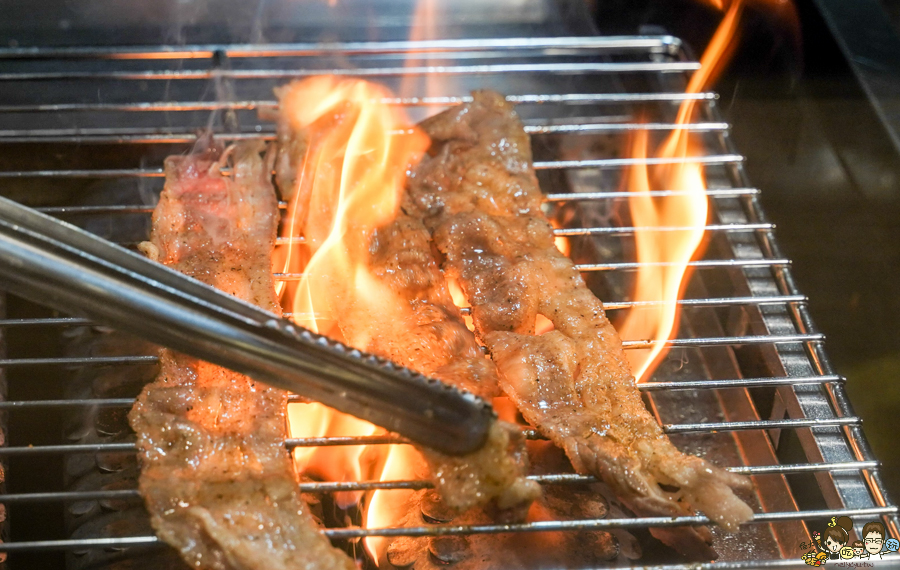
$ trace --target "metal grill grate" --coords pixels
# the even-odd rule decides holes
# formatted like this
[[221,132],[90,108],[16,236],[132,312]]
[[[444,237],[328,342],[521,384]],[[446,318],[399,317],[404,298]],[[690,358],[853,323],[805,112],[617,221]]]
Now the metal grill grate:
[[[636,228],[630,225],[619,176],[631,165],[661,161],[620,156],[627,134],[641,128],[663,135],[671,131],[679,103],[697,100],[696,121],[686,126],[704,141],[705,152],[689,159],[705,165],[711,211],[705,256],[689,264],[695,272],[681,305],[681,337],[665,342],[672,350],[651,381],[641,386],[650,407],[680,446],[725,464],[732,471],[754,476],[757,492],[755,526],[767,545],[742,553],[717,534],[715,547],[738,568],[796,564],[799,542],[809,540],[806,523],[841,515],[856,516],[856,522],[878,518],[897,536],[897,508],[886,498],[874,459],[845,395],[842,378],[834,374],[809,315],[758,201],[758,190],[750,186],[711,92],[689,95],[680,92],[699,64],[688,59],[677,38],[655,37],[514,39],[501,40],[269,45],[217,45],[140,48],[29,48],[0,50],[0,141],[6,158],[0,159],[0,191],[104,235],[119,236],[122,225],[145,230],[153,198],[162,188],[162,158],[189,150],[201,128],[211,128],[222,141],[274,136],[273,126],[257,119],[257,110],[275,108],[271,88],[289,79],[325,73],[364,77],[385,83],[401,96],[389,102],[405,106],[415,120],[467,100],[469,89],[496,88],[517,104],[535,146],[535,163],[551,215],[574,206],[576,213],[556,231],[572,243],[574,260],[613,315],[654,303],[635,303],[627,297],[629,279],[638,267],[627,245]],[[16,512],[38,505],[59,510],[76,501],[137,499],[137,490],[30,490],[15,460],[20,457],[134,451],[130,441],[32,444],[28,431],[17,431],[21,414],[49,417],[74,409],[129,408],[132,398],[67,397],[64,389],[43,391],[41,399],[16,398],[17,385],[38,369],[62,376],[84,368],[152,365],[156,357],[136,354],[121,356],[16,355],[13,350],[0,361],[13,397],[0,403],[7,415],[8,443],[0,452],[7,465],[7,490],[0,498],[11,514],[10,539],[1,548],[12,554],[43,550],[69,551],[157,544],[156,536],[79,537],[17,535]],[[676,518],[613,518],[506,525],[443,526],[390,529],[333,528],[325,531],[333,540],[380,536],[525,532],[707,524],[705,516]],[[10,339],[29,331],[57,339],[61,331],[91,325],[83,319],[46,315],[0,319],[0,331]],[[303,483],[303,492],[428,488],[423,481]],[[394,436],[288,439],[287,447],[398,443]],[[544,485],[593,482],[591,477],[562,473],[533,477]],[[438,96],[416,97],[428,77],[441,79]],[[644,350],[655,341],[627,338],[625,349]],[[298,274],[277,274],[278,280],[298,279]],[[651,196],[674,195],[675,191],[657,190]]]

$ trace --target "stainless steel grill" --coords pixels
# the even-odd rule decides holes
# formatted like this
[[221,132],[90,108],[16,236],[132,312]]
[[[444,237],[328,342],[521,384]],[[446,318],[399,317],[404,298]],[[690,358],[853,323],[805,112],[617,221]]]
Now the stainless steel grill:
[[[896,506],[889,501],[879,479],[877,462],[824,351],[823,336],[817,332],[765,216],[717,110],[715,93],[682,94],[688,75],[699,68],[674,37],[655,37],[561,38],[322,44],[216,45],[137,48],[13,48],[0,50],[0,111],[0,190],[22,201],[129,245],[143,237],[154,198],[162,188],[162,158],[189,150],[201,129],[210,128],[221,141],[274,136],[273,126],[257,119],[257,110],[276,107],[270,90],[286,80],[325,73],[364,77],[387,84],[415,120],[468,99],[470,89],[495,88],[516,103],[535,144],[535,164],[551,215],[569,207],[576,211],[556,232],[571,242],[573,257],[614,318],[624,311],[654,304],[629,300],[629,280],[638,266],[628,245],[636,229],[629,221],[620,175],[630,166],[664,161],[621,156],[627,134],[642,128],[661,135],[670,132],[679,103],[697,100],[696,121],[686,126],[704,141],[705,152],[689,159],[705,165],[711,211],[704,257],[691,262],[694,273],[681,305],[680,338],[664,342],[671,350],[651,381],[640,386],[651,409],[680,447],[755,478],[755,520],[733,539],[716,532],[716,549],[728,568],[772,567],[799,563],[800,543],[809,541],[808,523],[820,529],[831,516],[849,515],[859,524],[879,518],[894,536],[900,535]],[[8,379],[10,398],[0,404],[7,418],[7,444],[0,449],[6,468],[7,491],[0,495],[10,514],[9,539],[0,547],[11,555],[40,551],[78,551],[156,545],[153,535],[67,536],[65,532],[19,533],[16,514],[34,508],[60,513],[75,502],[138,500],[136,489],[78,490],[59,484],[35,490],[29,485],[26,458],[133,452],[132,441],[71,442],[61,436],[34,445],[25,417],[53,418],[75,410],[128,409],[133,398],[67,395],[64,380],[84,370],[153,364],[157,358],[148,355],[74,356],[55,351],[50,340],[34,354],[15,350],[17,334],[57,340],[64,331],[91,325],[86,320],[44,313],[0,319],[10,349],[0,362]],[[415,536],[604,529],[707,524],[705,516],[676,518],[613,518],[506,525],[451,525],[386,529],[330,528],[325,533],[334,540],[372,536]],[[304,482],[303,492],[428,488],[424,481]],[[288,439],[286,447],[399,443],[395,436]],[[593,478],[562,473],[533,477],[544,485],[584,484]],[[32,392],[17,387],[39,373],[63,379]],[[418,97],[424,87],[406,82],[438,77],[440,94]],[[657,341],[627,338],[625,349],[644,350]],[[679,192],[659,189],[648,194],[659,197]],[[299,279],[299,274],[276,274],[279,280]],[[656,227],[653,231],[677,231],[681,228]]]

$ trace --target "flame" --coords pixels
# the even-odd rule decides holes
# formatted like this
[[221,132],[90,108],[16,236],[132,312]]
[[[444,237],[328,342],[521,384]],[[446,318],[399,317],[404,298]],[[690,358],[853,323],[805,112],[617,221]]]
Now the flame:
[[[465,294],[462,290],[457,280],[453,278],[448,278],[447,281],[448,289],[454,305],[462,309],[470,309],[471,307]],[[473,332],[475,330],[473,318],[469,314],[464,314],[462,316],[464,322],[469,330]]]
[[[407,516],[407,502],[415,491],[399,490],[373,492],[367,501],[364,517],[364,527],[373,528],[396,526]],[[422,458],[413,447],[406,445],[382,446],[387,451],[378,480],[383,481],[410,479],[423,464]],[[417,0],[409,37],[409,41],[424,41],[437,39],[437,6],[435,0]],[[400,95],[405,98],[434,97],[441,93],[443,79],[437,74],[417,74],[409,73],[404,75],[399,88]],[[384,566],[389,539],[383,537],[366,537],[364,543],[371,559],[379,566]],[[439,63],[431,53],[426,53],[420,58],[406,57],[404,67],[433,66]],[[448,283],[453,302],[461,308],[469,305],[458,283]],[[464,314],[463,318],[469,330],[475,330],[471,316]]]
[[[643,165],[631,168],[626,176],[627,188],[634,194],[628,198],[633,224],[637,228],[668,227],[685,229],[673,231],[637,230],[635,235],[636,257],[643,264],[637,272],[633,300],[637,302],[652,302],[650,306],[633,309],[620,328],[622,338],[664,341],[677,335],[678,306],[677,302],[687,282],[688,265],[703,241],[709,208],[703,167],[699,163],[682,160],[702,150],[702,145],[694,140],[690,132],[678,126],[663,143],[658,152],[659,158],[672,159],[673,163],[653,168]],[[701,68],[691,76],[686,93],[698,93],[713,81],[721,70],[732,46],[743,4],[742,0],[735,0],[730,6],[701,59]],[[628,357],[635,376],[639,382],[646,381],[659,361],[665,356],[664,342],[657,342],[649,349],[627,351]],[[632,139],[632,157],[648,157],[650,153],[647,131],[638,131]],[[680,126],[690,122],[694,114],[695,100],[687,100],[680,106],[675,123]],[[653,189],[669,189],[677,191],[677,195],[654,199],[646,194]]]
[[[566,236],[556,236],[554,239],[554,244],[556,247],[564,256],[569,257],[571,252],[571,248],[569,240]],[[555,219],[551,219],[550,222],[551,226],[555,229],[560,229],[561,224]]]
[[[543,315],[537,314],[535,324],[535,334],[540,335],[551,331],[555,328],[551,320]],[[554,239],[554,245],[564,256],[569,257],[571,252],[571,246],[567,237],[563,236],[556,236]],[[554,229],[558,229],[562,226],[557,219],[551,217],[550,224]]]
[[721,11],[725,10],[725,5],[723,0],[699,0],[703,3],[711,6]]
[[[426,134],[411,128],[399,109],[382,103],[392,95],[384,88],[367,82],[326,76],[307,79],[291,86],[290,94],[282,99],[282,112],[291,120],[292,128],[306,138],[307,148],[282,232],[285,237],[297,238],[302,228],[304,243],[289,242],[280,249],[275,266],[285,271],[304,271],[301,281],[281,288],[282,303],[291,308],[292,319],[304,327],[345,341],[357,348],[366,349],[374,333],[370,328],[389,320],[402,303],[368,270],[368,241],[376,228],[395,218],[408,166],[420,157],[429,144]],[[299,472],[331,481],[355,481],[371,477],[382,459],[362,446],[295,448],[294,462]],[[291,437],[362,436],[376,434],[376,426],[316,403],[287,406]],[[350,311],[356,316],[352,330],[342,330],[334,316],[339,311]],[[345,507],[360,500],[361,493],[348,492],[335,495],[338,505]]]
[[[368,502],[365,515],[365,528],[385,528],[395,526],[408,516],[408,503],[416,491],[412,490],[375,491]],[[423,463],[422,457],[411,445],[390,445],[379,480],[384,481],[408,480],[414,477],[417,470]],[[365,547],[373,561],[379,566],[384,565],[386,550],[390,540],[386,537],[369,536],[364,539]]]
[[[295,467],[298,472],[317,477],[327,481],[358,481],[364,479],[365,464],[364,457],[368,446],[346,446],[344,447],[321,447],[295,448],[293,454]],[[374,434],[378,428],[372,424],[317,403],[288,405],[288,420],[292,437],[355,436],[365,436]],[[358,502],[361,497],[361,492],[338,492],[334,497],[338,505],[345,508]]]
[[[413,14],[409,38],[410,42],[425,41],[438,39],[437,26],[438,17],[436,4],[435,0],[418,0]],[[442,79],[439,75],[428,73],[420,75],[410,73],[404,75],[400,88],[400,95],[405,98],[411,98],[423,95],[427,97],[435,97],[441,94],[440,90]],[[405,67],[416,67],[424,64],[427,67],[437,65],[439,61],[430,54],[426,54],[422,62],[412,57],[407,57]]]

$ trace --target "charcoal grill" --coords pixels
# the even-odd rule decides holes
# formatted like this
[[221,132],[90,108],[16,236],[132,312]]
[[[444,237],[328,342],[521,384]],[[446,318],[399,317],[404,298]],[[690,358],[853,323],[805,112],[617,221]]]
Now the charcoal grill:
[[[699,67],[676,37],[636,36],[304,44],[193,45],[173,47],[12,48],[0,50],[0,189],[8,195],[127,245],[145,238],[154,201],[162,186],[162,158],[190,150],[200,129],[210,128],[222,142],[274,136],[274,126],[258,119],[259,110],[275,107],[271,88],[290,79],[325,73],[363,77],[388,84],[414,120],[467,100],[470,89],[494,87],[516,103],[535,146],[535,164],[550,213],[561,223],[557,233],[570,241],[573,257],[614,318],[638,305],[628,298],[630,277],[638,267],[629,244],[636,227],[630,223],[620,176],[629,166],[654,160],[622,156],[627,134],[641,128],[661,136],[671,131],[679,103],[697,100],[696,120],[685,127],[702,139],[706,150],[691,159],[705,165],[711,209],[704,255],[689,264],[694,272],[681,304],[680,336],[665,343],[671,350],[643,391],[648,404],[678,446],[755,479],[754,520],[732,538],[713,528],[721,560],[709,567],[753,568],[797,565],[813,529],[822,529],[829,517],[847,515],[858,525],[877,518],[898,537],[897,509],[884,492],[875,459],[825,351],[823,335],[817,331],[764,213],[718,111],[715,92],[685,95],[686,78]],[[116,457],[133,453],[133,442],[102,434],[88,443],[70,436],[62,422],[91,410],[96,415],[125,413],[134,398],[71,392],[71,382],[103,371],[153,366],[152,354],[74,355],[64,350],[72,332],[92,326],[87,321],[42,311],[11,297],[0,329],[7,351],[0,363],[10,397],[0,403],[5,419],[5,444],[0,450],[7,478],[0,499],[7,509],[3,546],[11,567],[67,567],[94,550],[117,556],[160,545],[150,533],[70,535],[61,521],[96,507],[112,513],[139,502],[135,488],[69,489],[62,472],[72,457]],[[372,535],[411,536],[593,529],[644,529],[650,526],[707,524],[705,516],[670,519],[617,517],[526,524],[369,529],[331,527],[324,532],[336,542]],[[304,492],[423,488],[423,481],[343,483],[304,482]],[[288,439],[286,446],[389,444],[391,437]],[[583,484],[594,479],[570,473],[537,476],[543,484]],[[427,95],[421,81],[410,94],[403,83],[429,77],[448,78]],[[634,562],[681,566],[671,550]],[[626,339],[625,349],[644,350],[655,341]],[[297,274],[276,274],[278,280],[298,279]]]

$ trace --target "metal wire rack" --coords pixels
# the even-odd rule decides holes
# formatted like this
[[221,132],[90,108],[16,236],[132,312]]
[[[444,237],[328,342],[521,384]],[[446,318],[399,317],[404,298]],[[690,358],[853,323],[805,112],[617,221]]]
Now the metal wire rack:
[[[729,126],[719,118],[715,93],[684,94],[685,79],[698,68],[675,37],[654,37],[596,37],[368,43],[168,46],[113,48],[13,48],[0,50],[0,115],[0,192],[105,235],[110,228],[132,223],[141,232],[162,184],[162,158],[189,150],[201,129],[210,129],[223,141],[274,137],[274,126],[258,120],[257,111],[277,107],[270,90],[287,80],[328,73],[379,80],[400,94],[388,103],[404,106],[415,120],[468,99],[471,88],[495,88],[516,103],[535,144],[535,163],[550,213],[573,205],[581,213],[555,231],[573,244],[573,258],[592,286],[598,282],[610,314],[654,304],[631,301],[624,285],[637,267],[626,244],[637,228],[630,224],[620,175],[631,165],[664,163],[661,159],[620,156],[628,134],[643,128],[659,135],[671,132],[679,103],[696,100],[696,119],[685,127],[702,139],[706,152],[687,158],[705,166],[711,210],[705,256],[690,263],[694,275],[681,306],[681,337],[664,342],[672,350],[651,382],[640,385],[651,408],[679,445],[755,478],[757,514],[749,527],[762,527],[768,545],[749,554],[730,551],[725,537],[717,534],[716,545],[731,569],[786,566],[798,563],[798,542],[810,540],[806,525],[841,515],[883,521],[892,536],[900,534],[896,511],[880,481],[877,462],[824,351],[823,336],[815,328],[767,219],[729,138]],[[11,397],[0,404],[6,415],[7,438],[0,455],[6,464],[6,490],[0,497],[10,514],[9,538],[0,548],[13,556],[27,552],[122,548],[159,543],[153,535],[67,538],[63,536],[17,538],[16,512],[39,505],[52,510],[77,501],[137,500],[137,489],[88,490],[30,489],[16,458],[134,451],[131,441],[31,443],[28,431],[17,431],[19,414],[47,417],[75,409],[129,408],[131,397],[73,397],[49,389],[39,398],[17,398],[16,384],[41,369],[63,376],[77,370],[153,364],[154,355],[70,356],[49,351],[49,355],[0,355]],[[332,539],[577,530],[708,524],[704,516],[675,518],[612,518],[520,524],[456,525],[379,529],[331,528],[324,531]],[[47,315],[2,318],[0,333],[8,338],[36,328],[49,338],[63,330],[91,325],[83,319]],[[304,482],[304,493],[428,488],[426,481]],[[286,447],[399,443],[395,436],[288,439]],[[593,482],[591,477],[562,473],[533,477],[544,485]],[[100,192],[103,201],[82,199],[104,184],[134,192]],[[441,95],[422,96],[425,79],[438,77]],[[657,341],[627,338],[625,349],[644,350]],[[609,211],[621,213],[612,223],[589,223]],[[678,193],[670,189],[648,192],[657,198]],[[299,279],[299,274],[275,274],[279,280]],[[677,231],[681,228],[655,227],[652,231]]]

